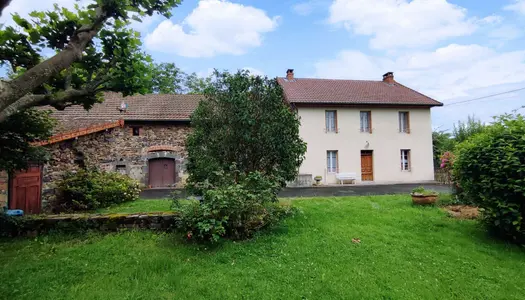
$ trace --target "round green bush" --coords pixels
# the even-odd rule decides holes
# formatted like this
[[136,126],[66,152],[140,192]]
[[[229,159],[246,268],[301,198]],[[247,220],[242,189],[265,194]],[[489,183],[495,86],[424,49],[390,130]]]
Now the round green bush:
[[524,217],[525,213],[525,121],[521,115],[506,115],[496,119],[493,125],[488,126],[486,131],[475,136],[459,145],[457,158],[454,165],[454,175],[463,194],[481,208],[482,219],[495,233],[519,243],[525,243]]
[[95,169],[93,170],[80,170],[76,172],[70,172],[65,175],[62,181],[58,184],[56,198],[52,206],[53,211],[57,212],[70,211],[88,211],[108,207],[115,204],[138,200],[140,191],[139,183],[127,176],[114,172],[103,172]]

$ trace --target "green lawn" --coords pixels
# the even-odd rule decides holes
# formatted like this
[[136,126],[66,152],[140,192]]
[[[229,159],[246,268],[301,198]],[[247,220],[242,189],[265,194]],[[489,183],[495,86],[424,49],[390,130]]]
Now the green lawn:
[[[108,235],[97,234],[74,238],[59,236],[0,242],[0,298],[9,299],[355,299],[523,299],[525,294],[525,252],[517,247],[489,239],[474,221],[462,221],[449,218],[436,207],[412,207],[409,196],[389,196],[302,199],[293,201],[304,213],[286,221],[282,227],[245,242],[226,242],[214,249],[187,244],[174,235],[148,232],[130,232]],[[360,238],[361,244],[352,243],[352,238]]]
[[108,208],[96,210],[97,213],[128,213],[151,212],[157,212],[170,211],[171,209],[172,200],[166,199],[162,199],[156,200],[139,200],[131,202],[128,202]]

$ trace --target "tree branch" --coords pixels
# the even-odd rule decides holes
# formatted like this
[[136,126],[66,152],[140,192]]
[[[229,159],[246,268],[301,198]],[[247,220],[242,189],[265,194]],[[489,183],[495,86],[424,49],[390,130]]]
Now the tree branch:
[[48,105],[52,106],[58,110],[62,110],[72,105],[73,100],[91,95],[97,92],[97,86],[89,86],[84,89],[79,90],[77,89],[70,89],[66,91],[51,95],[40,95],[29,94],[23,97],[0,112],[0,124],[11,115],[16,113],[24,109],[35,106],[43,106]]
[[5,8],[10,4],[11,0],[0,0],[0,16],[1,16],[4,9]]
[[[69,67],[72,63],[81,59],[84,50],[88,44],[97,34],[109,17],[108,12],[103,9],[103,7],[96,8],[96,17],[92,24],[86,25],[80,28],[71,38],[66,48],[54,56],[46,60],[27,71],[19,77],[9,82],[2,82],[0,86],[0,114],[4,117],[0,117],[0,122],[11,114],[6,112],[7,108],[21,100],[21,98],[30,93],[36,88],[46,82],[61,71]],[[8,110],[9,111],[17,111],[17,108]],[[13,107],[19,107],[18,103]]]

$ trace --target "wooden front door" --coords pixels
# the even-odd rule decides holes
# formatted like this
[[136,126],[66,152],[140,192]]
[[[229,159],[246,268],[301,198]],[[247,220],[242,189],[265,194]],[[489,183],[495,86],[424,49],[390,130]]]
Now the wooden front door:
[[149,161],[149,185],[152,187],[165,187],[173,185],[175,182],[175,162],[173,159],[162,158],[158,159],[153,159]]
[[10,177],[9,200],[8,205],[9,209],[19,209],[24,211],[24,214],[37,214],[41,212],[41,200],[42,178],[42,165],[32,165],[27,168],[29,169],[16,172]]
[[361,163],[362,181],[373,181],[374,176],[373,175],[373,151],[371,150],[364,150],[362,151],[361,152]]

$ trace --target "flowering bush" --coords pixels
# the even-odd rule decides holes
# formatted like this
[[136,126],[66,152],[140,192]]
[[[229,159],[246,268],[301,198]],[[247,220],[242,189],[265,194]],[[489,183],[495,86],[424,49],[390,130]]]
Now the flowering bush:
[[70,211],[82,211],[108,207],[114,204],[137,200],[139,196],[140,190],[139,183],[127,176],[114,172],[103,172],[95,169],[93,170],[80,170],[75,173],[67,173],[57,187],[57,196],[52,206],[53,211],[57,212]]
[[443,153],[441,157],[441,163],[440,167],[443,169],[450,170],[452,169],[455,158],[454,154],[452,152],[448,151],[444,153]]

